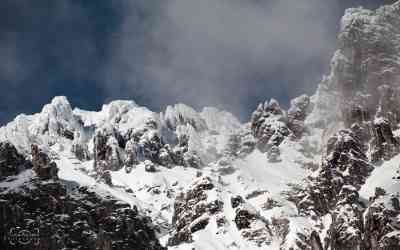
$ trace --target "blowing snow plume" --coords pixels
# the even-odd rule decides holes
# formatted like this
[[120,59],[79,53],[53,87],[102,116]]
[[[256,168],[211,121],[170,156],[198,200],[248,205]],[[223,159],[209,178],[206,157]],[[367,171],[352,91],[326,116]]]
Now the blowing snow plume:
[[[264,92],[265,99],[272,96],[287,98],[312,90],[317,82],[323,68],[322,64],[328,65],[330,55],[325,51],[334,49],[334,38],[327,27],[331,24],[332,12],[337,6],[333,3],[318,0],[304,1],[271,1],[205,0],[201,1],[191,0],[169,0],[161,3],[154,1],[139,4],[143,13],[138,10],[138,2],[133,6],[128,6],[124,25],[116,39],[115,48],[116,52],[108,79],[111,84],[110,91],[117,89],[116,83],[121,83],[119,87],[128,85],[135,93],[145,92],[147,96],[152,96],[153,105],[160,106],[176,102],[182,102],[196,106],[214,105],[248,115],[249,105],[254,105],[254,97]],[[144,30],[132,32],[141,16],[147,15]],[[145,80],[138,79],[137,66],[141,63],[145,73]],[[138,35],[146,38],[138,43]],[[295,73],[288,76],[288,69]],[[142,62],[137,62],[138,57],[143,58]]]

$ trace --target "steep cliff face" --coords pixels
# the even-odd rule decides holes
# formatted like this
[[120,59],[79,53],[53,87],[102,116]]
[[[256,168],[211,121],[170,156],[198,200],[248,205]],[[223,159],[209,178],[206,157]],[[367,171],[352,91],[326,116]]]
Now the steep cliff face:
[[[386,115],[393,115],[394,121],[399,122],[397,117],[398,111],[396,106],[385,106],[380,97],[385,88],[392,88],[394,98],[397,93],[398,83],[398,78],[400,67],[398,59],[400,39],[398,35],[400,32],[399,3],[390,6],[386,6],[381,8],[376,11],[372,11],[361,9],[351,9],[346,12],[342,20],[341,29],[339,36],[340,49],[336,52],[340,54],[339,61],[334,69],[338,75],[337,85],[343,97],[343,105],[342,109],[347,111],[344,118],[349,122],[368,120],[368,118],[374,117],[379,108]],[[359,103],[350,102],[356,98],[360,98]],[[389,99],[384,100],[389,102],[392,95],[389,93]]]
[[[361,8],[347,10],[342,20],[339,37],[339,47],[332,61],[331,73],[321,84],[314,98],[314,107],[310,121],[317,121],[315,114],[326,114],[326,110],[333,112],[314,125],[327,125],[326,118],[337,119],[343,123],[336,128],[346,128],[327,140],[326,147],[323,153],[323,160],[318,174],[311,178],[309,187],[304,196],[300,195],[298,205],[300,210],[314,217],[315,221],[321,220],[322,230],[318,230],[326,237],[321,237],[324,248],[329,249],[395,249],[399,247],[396,237],[399,231],[399,226],[385,227],[381,225],[374,227],[381,219],[372,219],[371,211],[377,211],[374,195],[370,192],[365,196],[366,185],[371,185],[370,179],[374,172],[386,167],[388,172],[392,170],[388,161],[399,153],[399,141],[397,136],[399,107],[398,102],[399,77],[400,63],[399,59],[400,47],[400,3],[389,6],[385,6],[375,11],[366,10]],[[391,196],[396,204],[395,194],[392,187],[397,185],[395,178],[381,184],[384,188],[388,187],[393,193],[387,194],[382,188],[382,196]],[[388,214],[397,214],[397,210],[387,204],[389,210]],[[334,102],[339,103],[338,108],[328,109]],[[384,202],[379,205],[385,208]],[[359,193],[361,188],[363,198]],[[326,132],[333,133],[333,129]],[[394,219],[387,219],[388,223]],[[370,198],[369,202],[364,200]]]
[[[399,79],[400,63],[399,59],[400,51],[400,27],[399,2],[389,6],[384,6],[374,11],[361,8],[347,10],[341,22],[341,29],[338,37],[339,47],[332,60],[330,73],[321,83],[314,99],[316,107],[314,111],[320,114],[324,111],[331,110],[331,114],[324,117],[336,117],[343,121],[345,127],[349,128],[355,124],[361,127],[365,132],[364,136],[366,140],[370,137],[381,137],[376,140],[394,145],[398,144],[391,138],[389,128],[396,129],[399,122]],[[384,119],[388,125],[382,135],[382,128],[377,124],[381,124]],[[329,108],[329,106],[338,108]]]

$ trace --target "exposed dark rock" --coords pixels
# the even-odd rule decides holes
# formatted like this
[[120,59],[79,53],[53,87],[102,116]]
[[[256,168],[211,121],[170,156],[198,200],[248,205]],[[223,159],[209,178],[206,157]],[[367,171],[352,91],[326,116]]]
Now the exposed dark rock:
[[180,162],[175,161],[174,158],[176,158],[173,153],[173,151],[170,146],[171,145],[166,144],[160,151],[159,154],[158,158],[159,158],[160,165],[170,168]]
[[236,225],[237,229],[241,231],[241,235],[243,238],[256,244],[260,247],[265,244],[268,245],[272,242],[272,233],[269,227],[269,222],[259,215],[255,209],[251,205],[246,203],[242,203],[236,208],[235,213],[236,213],[234,221]]
[[276,235],[285,240],[289,232],[289,226],[290,222],[289,219],[285,218],[286,217],[280,218],[278,218],[272,217],[271,223],[274,228],[275,234]]
[[84,161],[90,160],[90,155],[89,151],[87,147],[87,145],[77,144],[73,144],[72,149],[72,151],[79,160]]
[[[124,149],[126,157],[124,163],[126,167],[131,168],[141,162],[147,160],[151,161],[156,164],[164,166],[169,168],[175,165],[184,165],[184,155],[187,151],[188,143],[189,138],[182,134],[182,138],[177,138],[178,144],[173,148],[168,144],[165,143],[158,130],[159,128],[157,122],[154,120],[149,120],[143,129],[131,129],[125,136],[127,142]],[[168,129],[163,132],[170,132]]]
[[159,158],[160,150],[163,148],[164,144],[162,140],[157,133],[152,133],[150,137],[138,144],[138,155],[139,159],[148,159],[152,161],[157,163],[159,162]]
[[272,241],[271,234],[267,228],[266,227],[263,227],[255,229],[252,230],[248,230],[246,229],[242,231],[241,236],[249,241],[254,242],[258,247],[262,247],[264,245],[270,245],[270,244]]
[[114,185],[112,183],[112,179],[110,171],[104,171],[100,177],[100,179],[106,183],[106,184],[110,186]]
[[191,233],[205,228],[209,221],[209,216],[213,215],[221,211],[223,207],[223,202],[219,200],[215,200],[207,203],[208,194],[207,193],[214,188],[214,185],[209,177],[203,176],[196,179],[186,192],[179,195],[175,200],[174,209],[173,222],[175,229],[168,241],[168,245],[172,246],[177,245],[183,242],[190,242],[192,239]]
[[[68,193],[63,185],[59,181],[45,183],[38,180],[32,180],[29,184],[23,187],[23,192],[11,192],[0,195],[1,221],[3,222],[0,226],[1,235],[6,236],[0,241],[1,249],[39,249],[43,250],[70,249],[91,249],[95,250],[124,249],[163,249],[158,242],[154,232],[154,228],[150,226],[150,218],[139,216],[136,209],[131,209],[129,205],[110,198],[102,198],[85,188],[80,188]],[[17,243],[13,247],[7,238],[9,230],[16,227],[33,232],[38,228],[40,236],[37,247],[32,244],[24,245]]]
[[260,151],[265,152],[272,146],[279,146],[286,136],[287,137],[290,133],[290,131],[286,124],[287,118],[285,112],[280,108],[279,104],[276,100],[272,99],[269,103],[261,104],[258,107],[253,113],[250,121],[251,125],[251,130],[253,134],[256,139],[257,147]]
[[[332,223],[327,236],[328,245],[331,249],[338,250],[364,249],[363,234],[363,217],[362,219],[363,208],[358,201],[358,192],[354,189],[350,190],[346,190],[346,187],[341,190],[343,191],[340,195],[342,198],[338,203],[332,213]],[[344,193],[352,193],[350,194],[342,194]]]
[[144,163],[145,167],[145,171],[148,172],[155,172],[157,171],[155,166],[154,163],[148,160],[147,159]]
[[338,92],[338,117],[342,117],[345,127],[349,128],[356,124],[359,132],[353,131],[359,136],[363,142],[368,142],[371,138],[371,158],[373,162],[377,162],[390,159],[399,152],[398,140],[392,136],[392,132],[400,121],[400,90],[398,86],[398,77],[400,70],[400,62],[396,59],[400,54],[398,49],[400,29],[399,3],[389,6],[385,6],[374,11],[362,9],[352,9],[346,12],[341,25],[341,31],[339,35],[339,47],[332,61],[331,75],[328,81],[331,85],[330,92]]
[[245,203],[244,199],[241,196],[237,195],[239,196],[235,196],[231,197],[231,204],[232,208],[236,208],[237,207],[241,204]]
[[[159,243],[155,234],[155,230],[148,217],[140,216],[136,208],[131,208],[129,204],[116,200],[110,196],[102,197],[86,187],[75,186],[72,190],[67,190],[61,181],[47,172],[45,178],[42,172],[43,168],[50,168],[51,162],[45,153],[41,153],[35,144],[32,148],[33,167],[37,170],[39,179],[35,177],[15,188],[3,190],[0,194],[0,249],[17,249],[21,250],[28,249],[50,250],[67,249],[107,250],[116,249],[160,250],[164,249]],[[13,228],[16,233],[29,232],[28,238],[24,238],[22,242],[9,233]]]
[[10,143],[8,142],[0,142],[0,180],[5,177],[12,175],[16,175],[17,174],[23,170],[31,167],[31,164],[27,161],[26,161],[24,156],[18,153],[17,149]]
[[281,207],[282,205],[278,202],[271,198],[268,198],[266,202],[264,203],[262,207],[264,210],[268,210],[272,209],[276,207]]
[[310,108],[310,99],[307,95],[303,95],[296,98],[291,101],[291,106],[288,111],[287,115],[288,119],[288,126],[289,128],[293,133],[296,137],[301,137],[305,130],[304,121],[305,120]]
[[128,171],[133,168],[133,167],[139,163],[137,154],[138,150],[138,147],[136,143],[133,139],[131,139],[126,143],[125,148],[126,156],[124,162],[125,167]]
[[234,220],[236,225],[239,230],[246,228],[250,228],[250,224],[257,218],[255,213],[254,212],[254,211],[248,209],[242,208],[239,207],[236,211],[236,215]]
[[336,206],[340,199],[351,198],[349,197],[339,197],[342,195],[352,195],[352,192],[345,192],[350,189],[357,192],[373,168],[369,163],[365,154],[363,145],[359,139],[355,136],[353,132],[346,130],[342,130],[328,140],[326,160],[322,164],[320,171],[317,177],[312,180],[309,187],[303,197],[298,203],[300,210],[308,215],[312,210],[315,214],[322,215],[327,213]]
[[[364,204],[360,201],[359,197],[358,190],[365,181],[372,169],[365,154],[365,149],[361,140],[352,131],[341,131],[329,139],[327,147],[327,156],[321,167],[318,176],[311,181],[311,185],[303,195],[300,189],[300,199],[294,199],[300,210],[313,218],[317,215],[324,215],[328,213],[332,216],[332,221],[325,240],[325,249],[340,250],[363,249],[370,249],[374,250],[383,249],[396,249],[397,239],[397,233],[400,228],[398,222],[392,223],[399,214],[400,210],[395,208],[398,203],[398,198],[395,197],[390,200],[383,189],[377,187],[375,196],[372,200],[370,206],[366,209]],[[367,211],[366,216],[364,221],[363,214]],[[319,249],[318,243],[314,248]]]
[[94,162],[95,170],[100,174],[105,171],[108,170],[116,171],[122,168],[123,163],[121,155],[121,150],[119,146],[118,139],[116,138],[120,138],[116,130],[112,130],[110,133],[106,130],[96,132],[94,139]]
[[202,230],[208,225],[209,221],[210,218],[207,216],[203,216],[193,221],[189,227],[190,232],[193,233],[197,231]]
[[62,132],[62,136],[70,140],[74,140],[74,133],[71,131],[66,129]]
[[82,139],[80,133],[76,132],[74,136],[73,144],[72,145],[71,152],[74,153],[74,154],[78,160],[82,161],[86,161],[91,159],[91,155],[88,149],[88,147],[85,140]]
[[394,136],[392,130],[390,122],[386,119],[382,117],[375,119],[373,126],[373,139],[371,143],[372,145],[371,159],[373,162],[377,162],[381,160],[390,160],[395,154],[399,153],[400,147],[399,149],[400,144]]
[[[376,109],[380,102],[381,96],[385,96],[385,101],[381,103],[386,113],[388,111],[394,114],[398,113],[397,105],[391,101],[396,99],[391,96],[390,92],[386,91],[387,88],[382,89],[381,85],[395,86],[400,69],[400,65],[397,61],[391,59],[397,57],[399,53],[396,48],[399,41],[396,35],[400,33],[398,24],[400,19],[398,13],[397,7],[388,6],[376,12],[369,11],[353,10],[353,12],[360,12],[355,14],[348,12],[339,37],[340,53],[343,58],[336,66],[338,80],[337,84],[344,98],[343,105],[343,110],[346,116],[350,116],[354,118],[347,121],[349,127],[355,120],[368,120],[373,119]],[[366,97],[364,102],[357,102],[359,109],[353,112],[351,107],[355,107],[357,105],[349,105],[348,101],[354,100],[356,95],[362,95]],[[359,113],[358,117],[348,112]],[[397,95],[392,90],[393,95]],[[374,16],[377,18],[370,18]]]
[[229,224],[227,219],[224,215],[220,214],[221,215],[217,215],[216,218],[216,222],[218,227],[223,227]]
[[45,152],[40,151],[37,145],[32,145],[31,147],[32,163],[33,169],[36,173],[38,177],[44,180],[53,179],[58,179],[58,168],[55,162],[51,161],[47,154],[43,153]]
[[315,231],[314,230],[311,234],[310,238],[310,242],[311,250],[323,250],[323,246],[322,245],[321,240],[317,232]]
[[397,249],[400,245],[400,218],[399,195],[386,195],[386,192],[382,189],[378,189],[374,198],[370,205],[368,206],[365,218],[365,238],[366,248],[375,250],[388,249]]
[[361,140],[352,132],[348,130],[342,130],[329,139],[327,147],[327,164],[334,174],[340,174],[344,184],[353,184],[357,189],[364,183],[366,178],[373,169],[367,158],[365,152],[365,148]]

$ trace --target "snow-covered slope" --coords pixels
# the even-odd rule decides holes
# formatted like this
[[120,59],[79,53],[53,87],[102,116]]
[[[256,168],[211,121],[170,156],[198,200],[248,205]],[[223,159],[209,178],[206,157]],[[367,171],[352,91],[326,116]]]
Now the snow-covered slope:
[[[273,216],[296,215],[296,207],[280,195],[289,188],[288,184],[297,183],[311,172],[302,165],[310,160],[302,153],[298,144],[290,140],[282,142],[280,156],[280,160],[275,163],[269,163],[266,154],[254,149],[238,158],[229,150],[233,143],[231,138],[239,136],[248,128],[243,125],[230,113],[212,108],[205,108],[201,113],[183,104],[170,107],[161,114],[155,113],[130,101],[115,101],[106,105],[99,111],[87,111],[76,108],[73,111],[66,97],[56,97],[52,102],[44,107],[41,113],[28,116],[22,115],[0,130],[1,141],[11,141],[21,152],[29,155],[31,145],[36,144],[56,162],[59,169],[58,177],[66,182],[77,183],[82,186],[89,186],[99,194],[110,195],[137,207],[152,218],[159,227],[160,239],[166,243],[175,226],[174,215],[174,206],[176,198],[181,192],[185,192],[199,176],[208,176],[215,186],[211,194],[223,202],[223,216],[228,223],[223,229],[216,225],[216,221],[210,222],[205,230],[196,232],[193,236],[193,243],[186,242],[170,248],[193,247],[207,250],[211,246],[217,249],[235,248],[240,249],[248,249],[262,247],[275,248],[280,238],[268,231],[267,237],[269,241],[261,245],[245,238],[234,222],[236,214],[230,204],[232,197],[239,195],[246,198],[246,209],[250,207],[262,220],[269,221]],[[100,169],[99,165],[100,149],[98,136],[103,134],[106,139],[104,147],[108,148],[104,153],[113,152],[102,160],[107,163],[117,161],[116,168],[108,169]],[[266,211],[262,208],[267,199],[281,204],[273,211]],[[166,165],[160,158],[165,154],[174,159]],[[185,159],[194,154],[198,160],[197,165]],[[132,162],[128,165],[129,154],[136,155]],[[109,173],[111,183],[106,180],[103,173]],[[142,152],[150,149],[155,154],[147,155]],[[82,152],[77,152],[77,148],[85,151],[85,157],[81,157]],[[217,232],[219,241],[212,239]],[[134,152],[129,151],[131,141]],[[158,144],[154,144],[154,138],[158,138]]]

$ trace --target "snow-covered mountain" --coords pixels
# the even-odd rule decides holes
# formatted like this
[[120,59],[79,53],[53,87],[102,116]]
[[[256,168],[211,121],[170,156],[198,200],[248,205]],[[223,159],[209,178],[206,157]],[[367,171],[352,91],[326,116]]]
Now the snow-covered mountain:
[[65,97],[56,97],[37,114],[19,116],[0,130],[0,233],[4,235],[0,249],[31,249],[32,245],[7,246],[8,229],[12,227],[40,228],[40,240],[38,249],[221,249],[310,249],[315,250],[386,249],[400,249],[400,78],[400,2],[372,11],[361,8],[347,10],[342,20],[339,36],[339,47],[332,60],[330,74],[324,78],[313,96],[303,95],[292,100],[290,108],[285,111],[274,98],[259,105],[253,113],[248,123],[243,124],[229,112],[207,107],[200,112],[184,104],[170,106],[160,113],[154,112],[131,101],[113,101],[98,111],[74,109]]

